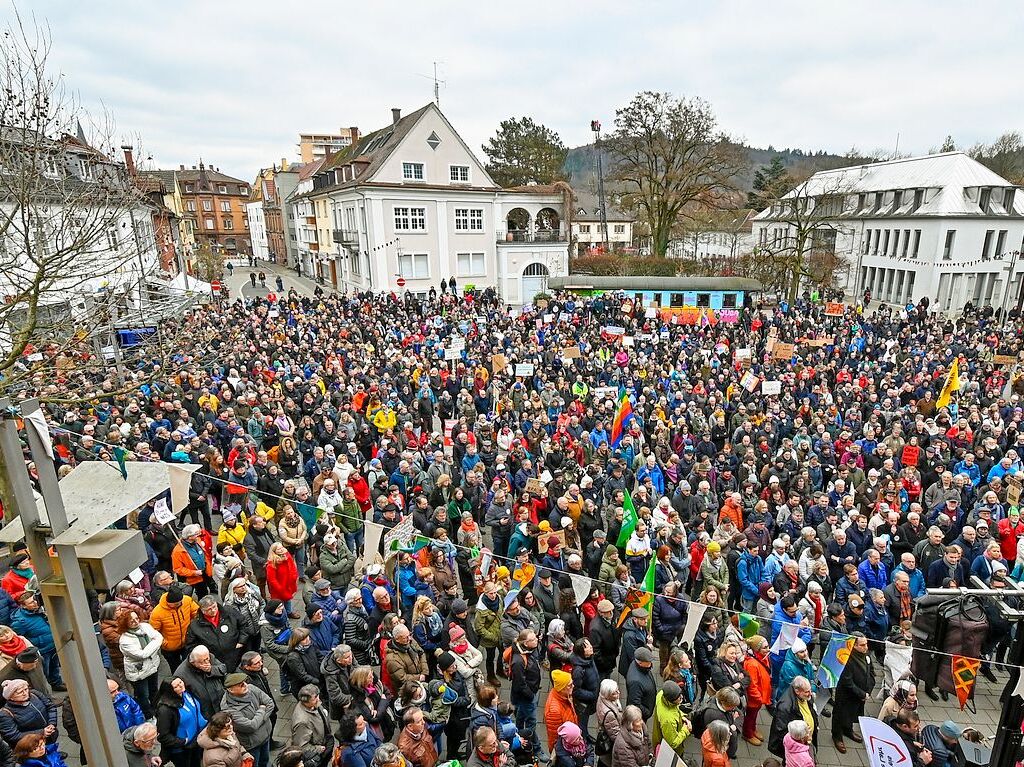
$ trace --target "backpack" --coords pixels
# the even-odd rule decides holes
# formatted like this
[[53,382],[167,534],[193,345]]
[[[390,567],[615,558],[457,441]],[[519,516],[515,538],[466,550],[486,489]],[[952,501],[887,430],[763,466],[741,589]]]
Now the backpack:
[[[505,677],[510,680],[512,679],[512,668],[514,657],[513,653],[514,645],[510,645],[509,647],[505,648],[502,654],[502,665]],[[524,669],[527,664],[527,657],[525,653],[520,652],[519,655],[523,659]]]
[[691,735],[699,739],[703,734],[707,726],[707,715],[712,704],[716,699],[712,696],[705,696],[703,701],[694,712],[691,718]]

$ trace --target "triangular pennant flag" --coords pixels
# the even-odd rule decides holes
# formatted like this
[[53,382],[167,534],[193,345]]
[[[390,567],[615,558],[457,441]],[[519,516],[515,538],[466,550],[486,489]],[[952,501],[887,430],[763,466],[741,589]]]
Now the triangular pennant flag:
[[760,623],[751,615],[744,613],[740,613],[738,617],[737,626],[745,639],[749,639],[760,631]]
[[978,671],[982,662],[978,659],[954,655],[951,661],[953,684],[961,710],[965,708],[972,695]]

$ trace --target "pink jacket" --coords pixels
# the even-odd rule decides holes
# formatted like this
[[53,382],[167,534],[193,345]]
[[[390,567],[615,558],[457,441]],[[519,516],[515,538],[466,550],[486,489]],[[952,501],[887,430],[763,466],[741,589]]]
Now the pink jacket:
[[816,767],[815,761],[811,753],[809,745],[796,741],[787,733],[784,737],[783,742],[785,753],[785,761],[786,767]]

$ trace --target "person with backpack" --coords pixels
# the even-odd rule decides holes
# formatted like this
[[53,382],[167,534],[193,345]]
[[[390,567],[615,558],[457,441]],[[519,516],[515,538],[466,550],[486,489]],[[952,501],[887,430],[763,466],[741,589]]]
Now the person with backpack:
[[727,750],[727,757],[732,760],[736,759],[738,747],[739,733],[741,729],[740,718],[740,708],[742,700],[740,693],[734,687],[727,687],[720,690],[712,697],[707,698],[706,702],[694,715],[692,721],[692,733],[695,737],[702,738],[709,725],[712,721],[720,721],[729,727],[731,733]]

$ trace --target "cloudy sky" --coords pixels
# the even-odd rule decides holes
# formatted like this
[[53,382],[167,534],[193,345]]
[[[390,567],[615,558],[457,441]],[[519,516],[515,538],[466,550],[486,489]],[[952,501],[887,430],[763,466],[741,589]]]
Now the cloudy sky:
[[[995,0],[979,4],[943,0],[845,3],[777,2],[637,2],[522,0],[498,10],[491,3],[462,1],[341,3],[324,1],[115,2],[111,0],[20,0],[19,9],[48,24],[53,40],[51,62],[87,107],[106,106],[124,136],[140,136],[156,167],[196,164],[200,158],[246,180],[260,167],[296,154],[297,133],[355,125],[370,131],[390,121],[390,106],[412,111],[432,99],[432,61],[441,61],[441,108],[475,151],[493,132],[501,118],[526,114],[558,131],[569,146],[588,143],[590,118],[612,126],[615,110],[644,88],[700,96],[711,102],[724,130],[752,145],[831,150],[893,148],[899,133],[900,150],[921,153],[938,146],[948,133],[962,146],[1024,126],[1024,103],[1016,86],[1024,58],[1019,42],[1024,26],[1018,2]],[[9,4],[0,13],[10,19]]]

